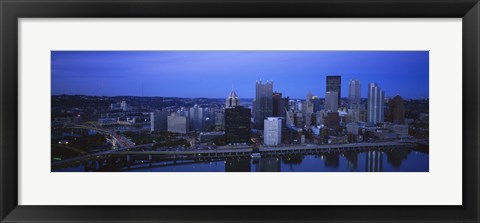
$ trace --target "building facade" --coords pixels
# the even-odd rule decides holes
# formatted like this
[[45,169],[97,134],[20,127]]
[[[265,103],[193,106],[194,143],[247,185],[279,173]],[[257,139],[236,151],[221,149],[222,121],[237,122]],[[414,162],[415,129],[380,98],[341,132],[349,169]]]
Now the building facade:
[[251,139],[251,121],[250,123],[251,115],[251,110],[242,106],[236,106],[234,107],[225,109],[225,130],[226,142],[230,144],[243,143],[249,143]]
[[387,116],[389,121],[395,124],[404,124],[405,122],[405,107],[403,98],[399,95],[397,95],[391,100],[389,100],[388,105],[388,112]]
[[367,113],[368,119],[367,121],[374,124],[379,123],[383,123],[384,121],[384,93],[376,83],[370,83],[368,86],[368,105],[367,103],[368,108]]
[[199,105],[194,105],[194,107],[190,108],[190,113],[189,111],[190,117],[190,127],[192,131],[202,131],[203,129],[203,123],[204,113],[204,109],[198,106]]
[[155,131],[167,131],[168,129],[168,117],[170,114],[170,112],[162,110],[158,110],[160,111],[151,112],[150,115],[150,129],[152,132]]
[[189,126],[189,122],[187,117],[185,116],[178,116],[175,114],[168,116],[167,122],[168,126],[168,131],[171,132],[176,133],[185,134],[188,132]]
[[240,106],[240,101],[235,91],[232,90],[226,100],[226,106],[224,107],[229,108],[236,106]]
[[337,107],[340,107],[341,103],[341,76],[326,76],[326,92],[336,92],[338,93],[337,98],[338,96],[337,103]]
[[268,146],[276,146],[280,144],[281,144],[282,126],[282,119],[278,117],[268,117],[268,118],[264,120],[264,144]]
[[353,109],[358,109],[361,101],[361,84],[359,80],[354,79],[350,81],[349,86],[349,107]]
[[267,81],[263,84],[262,81],[256,81],[256,95],[254,103],[254,121],[256,129],[264,129],[264,119],[273,115],[273,81]]
[[339,106],[338,99],[338,92],[334,91],[331,92],[329,91],[326,92],[325,101],[325,109],[331,111],[337,111]]

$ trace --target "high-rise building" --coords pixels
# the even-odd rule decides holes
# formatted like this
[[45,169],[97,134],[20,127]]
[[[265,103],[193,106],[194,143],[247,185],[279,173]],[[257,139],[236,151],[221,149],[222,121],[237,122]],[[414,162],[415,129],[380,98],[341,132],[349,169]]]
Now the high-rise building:
[[321,110],[320,101],[320,100],[318,96],[313,96],[311,100],[313,105],[313,112],[316,112]]
[[240,101],[235,91],[232,90],[226,100],[226,106],[224,107],[229,108],[236,106],[240,106]]
[[305,122],[303,114],[301,111],[295,111],[294,116],[294,121],[295,127],[302,128],[305,126]]
[[167,122],[168,126],[168,130],[169,132],[185,134],[188,132],[189,126],[188,118],[185,116],[179,116],[174,113],[174,114],[168,116]]
[[324,125],[328,127],[328,128],[332,128],[335,129],[339,128],[340,124],[340,117],[338,112],[328,112],[327,116],[324,119]]
[[194,107],[190,108],[190,127],[192,131],[202,131],[203,129],[203,124],[204,112],[203,108],[199,107],[198,105],[194,105]]
[[235,107],[225,109],[225,128],[226,142],[230,144],[241,143],[249,143],[251,139],[251,125],[250,121],[251,117],[251,110],[242,106],[233,106]]
[[159,111],[151,112],[150,115],[150,130],[153,131],[167,131],[168,127],[167,120],[169,119],[167,118],[170,114],[170,112],[163,110]]
[[217,111],[214,113],[215,117],[215,126],[218,128],[224,129],[225,121],[224,116],[224,112],[222,111]]
[[313,103],[311,103],[311,100],[307,100],[302,103],[302,110],[303,120],[305,121],[305,125],[309,126],[309,125],[313,124],[311,122],[311,118],[313,113],[314,107]]
[[273,102],[272,101],[273,108],[272,115],[275,117],[285,117],[286,107],[285,102],[282,97],[282,93],[278,92],[274,92],[272,96]]
[[388,104],[389,106],[387,112],[388,121],[389,121],[396,124],[404,124],[405,122],[405,110],[404,101],[401,96],[397,95],[391,100],[389,100]]
[[325,101],[325,109],[328,110],[336,112],[338,109],[338,92],[334,91],[331,92],[329,91],[326,92]]
[[353,109],[358,108],[361,101],[361,84],[359,80],[354,79],[350,81],[349,86],[349,107]]
[[384,122],[384,93],[376,83],[370,83],[368,86],[368,109],[367,116],[368,114],[368,119],[367,121],[371,123],[380,123]]
[[264,129],[264,119],[273,115],[273,81],[267,81],[263,84],[262,81],[256,81],[256,95],[254,103],[254,113],[255,129]]
[[264,120],[264,144],[268,146],[276,146],[280,144],[281,144],[282,126],[282,122],[281,118],[277,117],[268,117],[268,118]]
[[289,110],[286,114],[286,126],[291,127],[291,126],[295,126],[295,112],[291,110]]
[[337,98],[338,96],[337,103],[337,107],[340,107],[341,103],[341,76],[326,76],[326,92],[336,92],[338,93]]

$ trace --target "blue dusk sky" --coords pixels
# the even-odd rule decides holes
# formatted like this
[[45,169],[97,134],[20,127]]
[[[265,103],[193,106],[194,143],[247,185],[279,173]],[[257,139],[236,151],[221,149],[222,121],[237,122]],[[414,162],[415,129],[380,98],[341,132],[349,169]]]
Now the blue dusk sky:
[[326,76],[331,75],[342,76],[341,97],[348,97],[348,86],[351,79],[361,80],[362,97],[367,98],[367,83],[377,83],[389,98],[398,94],[407,99],[429,98],[429,51],[423,51],[51,51],[52,95],[65,94],[75,94],[105,96],[148,96],[226,98],[232,89],[232,85],[240,98],[254,98],[256,80],[272,80],[274,90],[295,99],[304,99],[309,91],[324,99],[326,86]]

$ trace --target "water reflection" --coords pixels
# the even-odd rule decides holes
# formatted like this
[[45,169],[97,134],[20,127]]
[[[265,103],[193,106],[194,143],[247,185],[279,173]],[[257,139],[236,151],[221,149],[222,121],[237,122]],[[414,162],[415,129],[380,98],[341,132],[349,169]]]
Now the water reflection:
[[266,158],[260,158],[258,163],[256,164],[255,165],[256,172],[281,172],[281,167],[280,158],[274,157],[270,157]]
[[225,172],[251,172],[251,167],[250,160],[246,159],[242,159],[244,160],[229,160],[225,162]]
[[239,159],[216,161],[170,161],[153,163],[143,163],[125,166],[125,162],[121,160],[108,160],[102,163],[93,162],[89,165],[59,169],[53,171],[81,172],[86,170],[91,171],[105,171],[109,172],[116,171],[157,172],[429,172],[429,154],[409,149],[386,149],[384,150],[376,150],[357,152],[352,152],[322,153],[306,155],[290,155],[267,157],[252,159],[245,157]]

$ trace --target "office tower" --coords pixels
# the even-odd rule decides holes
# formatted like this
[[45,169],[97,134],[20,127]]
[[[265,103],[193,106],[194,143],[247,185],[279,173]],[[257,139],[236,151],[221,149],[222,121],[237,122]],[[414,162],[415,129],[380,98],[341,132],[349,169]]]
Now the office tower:
[[278,92],[274,92],[272,96],[273,102],[272,101],[273,108],[272,115],[275,117],[285,117],[286,107],[285,101],[282,97],[282,93]]
[[168,126],[168,130],[169,132],[185,134],[188,132],[189,126],[188,118],[185,116],[179,116],[174,113],[172,115],[168,116],[167,122]]
[[282,122],[281,118],[275,117],[268,117],[268,118],[264,120],[264,144],[268,146],[276,146],[280,144],[281,144]]
[[397,95],[391,100],[389,100],[388,105],[387,116],[389,121],[396,124],[404,124],[405,122],[405,110],[404,101],[401,96]]
[[226,100],[226,106],[224,107],[229,108],[236,106],[240,106],[240,102],[238,97],[235,91],[232,90]]
[[289,110],[286,114],[286,126],[290,127],[295,126],[295,115],[294,111]]
[[255,128],[263,130],[264,126],[264,119],[273,115],[273,81],[267,81],[263,84],[262,81],[256,81],[256,95],[254,103],[254,114]]
[[316,122],[317,125],[322,125],[324,124],[324,120],[328,114],[328,111],[326,110],[322,110],[315,112]]
[[215,124],[215,117],[212,108],[207,107],[203,109],[202,129],[204,131],[208,131],[213,129]]
[[338,92],[334,91],[332,92],[328,91],[326,92],[325,101],[325,109],[328,110],[336,112],[338,109]]
[[289,100],[288,105],[289,103],[289,109],[294,110],[295,110],[296,106],[296,101],[294,100]]
[[321,110],[320,101],[319,97],[317,96],[313,96],[311,100],[311,101],[313,105],[313,112],[316,112]]
[[301,100],[296,100],[296,111],[302,111],[302,108],[303,104]]
[[251,110],[242,106],[233,106],[235,107],[225,109],[225,128],[226,142],[230,144],[243,143],[249,143],[251,139],[251,125],[250,121],[251,117]]
[[203,117],[204,109],[198,106],[199,105],[194,105],[194,107],[190,108],[190,126],[192,131],[202,131],[203,129],[203,121],[204,115]]
[[294,121],[295,127],[299,128],[303,128],[305,124],[304,119],[303,113],[300,111],[295,111],[294,116]]
[[349,107],[353,109],[359,108],[359,106],[361,99],[361,84],[359,80],[354,79],[350,81],[349,86]]
[[376,123],[380,123],[384,122],[384,93],[376,83],[370,83],[368,86],[368,113],[367,111],[368,118],[368,122],[376,124]]
[[338,93],[337,98],[338,96],[337,103],[337,108],[340,107],[341,103],[341,76],[326,76],[326,83],[327,81],[326,88],[326,92],[336,92]]
[[225,122],[224,117],[224,112],[220,111],[217,111],[213,114],[215,114],[215,126],[218,128],[224,129]]
[[329,128],[336,129],[340,127],[340,117],[338,112],[328,112],[328,113],[324,120],[324,125],[328,127]]
[[307,126],[311,125],[311,119],[313,112],[313,103],[311,103],[311,100],[306,100],[302,105],[302,111],[303,119],[305,123]]
[[171,114],[167,111],[164,110],[160,111],[150,112],[150,130],[153,131],[167,131],[168,127],[167,120],[168,122],[168,118],[167,117]]

